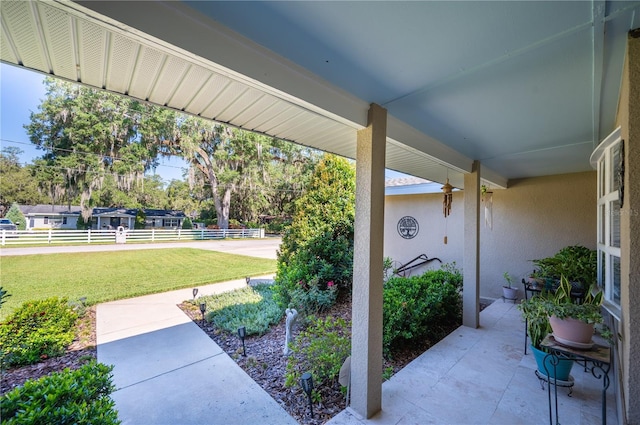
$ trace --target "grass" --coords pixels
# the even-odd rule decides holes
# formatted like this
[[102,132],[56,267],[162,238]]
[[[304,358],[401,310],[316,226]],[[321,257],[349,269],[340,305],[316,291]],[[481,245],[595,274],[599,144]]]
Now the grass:
[[177,289],[193,287],[274,272],[276,268],[276,260],[265,259],[187,248],[172,248],[160,250],[141,250],[120,252],[68,253],[21,256],[5,256],[0,259],[0,281],[3,287],[11,295],[2,307],[0,318],[4,319],[17,307],[25,301],[57,296],[75,300],[85,297],[88,305],[109,301]]

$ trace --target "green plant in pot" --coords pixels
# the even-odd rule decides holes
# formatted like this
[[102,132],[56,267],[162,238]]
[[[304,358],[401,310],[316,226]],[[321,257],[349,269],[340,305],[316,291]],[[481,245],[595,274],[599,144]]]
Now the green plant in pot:
[[527,328],[526,330],[530,340],[530,347],[537,364],[538,372],[546,376],[550,376],[560,381],[569,381],[569,377],[573,364],[573,360],[564,359],[560,359],[559,364],[554,366],[549,358],[546,357],[548,353],[543,348],[541,344],[544,339],[551,331],[548,310],[548,299],[554,295],[547,291],[542,291],[541,293],[521,302],[518,307],[526,321]]
[[549,321],[552,328],[555,340],[561,344],[574,348],[587,349],[593,345],[592,338],[594,331],[594,325],[603,321],[601,306],[603,298],[603,292],[592,286],[582,297],[577,299],[573,294],[574,288],[567,278],[561,275],[560,284],[553,296],[546,298],[545,307],[549,315]]
[[513,280],[511,276],[508,272],[503,272],[503,276],[507,284],[502,286],[503,294],[504,299],[511,300],[517,300],[517,287],[512,286]]
[[595,250],[591,250],[582,246],[577,245],[575,246],[568,246],[561,249],[551,257],[537,259],[532,261],[536,268],[535,275],[544,282],[546,289],[555,289],[559,284],[561,276],[565,276],[572,285],[574,294],[583,294],[596,282],[597,276],[597,254]]

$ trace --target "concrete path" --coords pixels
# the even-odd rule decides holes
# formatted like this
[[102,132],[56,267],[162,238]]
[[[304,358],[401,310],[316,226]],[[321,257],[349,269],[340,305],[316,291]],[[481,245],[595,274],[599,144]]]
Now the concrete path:
[[[114,383],[117,389],[112,395],[123,424],[181,425],[185,424],[298,424],[295,420],[236,364],[229,356],[178,308],[177,304],[192,297],[191,288],[101,304],[97,306],[97,326],[98,361],[114,365]],[[208,295],[246,286],[246,280],[234,281],[200,287],[198,295]]]

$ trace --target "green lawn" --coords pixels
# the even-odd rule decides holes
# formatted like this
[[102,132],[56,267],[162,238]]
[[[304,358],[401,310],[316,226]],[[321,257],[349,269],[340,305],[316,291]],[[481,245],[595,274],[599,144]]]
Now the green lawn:
[[85,296],[89,304],[184,288],[188,288],[250,276],[272,273],[276,270],[277,261],[188,248],[115,252],[73,253],[22,256],[5,256],[0,259],[0,285],[12,295],[2,307],[0,318],[4,318],[15,308],[25,301],[55,296],[68,297],[71,301]]

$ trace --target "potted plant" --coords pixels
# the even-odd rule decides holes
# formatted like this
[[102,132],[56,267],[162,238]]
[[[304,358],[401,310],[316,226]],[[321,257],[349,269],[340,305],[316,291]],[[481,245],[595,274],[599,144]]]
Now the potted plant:
[[534,273],[536,277],[542,280],[546,289],[551,290],[557,288],[562,275],[572,284],[572,291],[575,298],[584,293],[597,281],[597,254],[595,250],[591,250],[582,246],[577,245],[564,247],[551,257],[532,260],[533,264],[537,267]]
[[513,281],[512,278],[508,272],[504,272],[503,276],[507,284],[502,286],[503,294],[503,298],[507,300],[516,300],[517,298],[517,288],[512,286]]
[[552,296],[550,292],[544,290],[539,294],[523,301],[518,305],[518,309],[521,311],[526,323],[526,330],[530,340],[530,347],[536,361],[538,372],[553,379],[556,377],[558,381],[570,381],[570,373],[573,366],[573,360],[565,359],[560,359],[558,365],[553,365],[550,358],[547,357],[548,353],[544,351],[541,344],[544,339],[551,331],[548,309],[548,298]]
[[593,345],[592,338],[594,331],[594,324],[603,322],[601,307],[604,293],[593,286],[583,294],[576,298],[572,284],[565,277],[561,275],[560,284],[553,296],[545,298],[545,307],[549,315],[549,320],[555,340],[561,344],[580,349],[588,349]]

